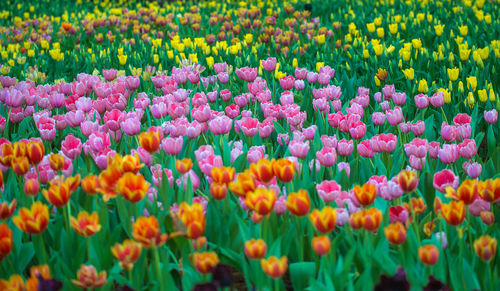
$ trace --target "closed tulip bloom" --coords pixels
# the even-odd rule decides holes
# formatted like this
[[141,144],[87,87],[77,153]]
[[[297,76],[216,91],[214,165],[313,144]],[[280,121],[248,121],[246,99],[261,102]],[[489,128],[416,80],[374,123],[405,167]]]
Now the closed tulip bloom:
[[142,132],[138,137],[141,147],[151,154],[152,154],[158,151],[161,142],[160,135],[157,131],[148,131],[146,132]]
[[392,95],[392,99],[394,103],[395,104],[401,106],[405,104],[407,96],[406,97],[406,93],[402,92],[401,93],[397,92],[399,93],[395,93]]
[[441,212],[444,218],[447,223],[453,226],[457,226],[463,223],[463,222],[465,218],[465,205],[463,201],[452,201],[448,204],[442,204],[441,207]]
[[484,113],[483,113],[485,121],[489,124],[493,124],[497,122],[498,118],[498,113],[496,109],[493,109],[489,111],[484,111]]
[[194,203],[190,205],[183,201],[180,206],[177,214],[177,218],[185,225],[187,229],[185,235],[188,239],[196,239],[204,234],[206,224],[206,219],[204,213],[204,209],[201,203]]
[[11,201],[10,205],[8,202],[1,202],[0,205],[0,220],[5,220],[11,217],[16,209],[17,205],[17,201],[15,198]]
[[406,229],[401,222],[397,222],[395,223],[390,224],[385,228],[384,229],[384,233],[387,239],[390,243],[399,245],[400,244],[404,243],[406,239]]
[[65,156],[73,160],[78,157],[81,153],[83,145],[80,139],[75,137],[72,133],[66,136],[66,137],[61,143],[61,149]]
[[475,163],[471,163],[466,166],[465,169],[466,172],[469,177],[475,179],[479,177],[481,173],[482,169],[482,167],[480,163],[474,162]]
[[385,123],[386,117],[385,113],[381,112],[374,112],[372,115],[372,121],[374,125],[384,125]]
[[49,163],[51,168],[55,171],[58,171],[63,169],[65,162],[64,156],[63,156],[59,154],[51,154],[48,159],[49,159]]
[[277,59],[273,57],[268,57],[266,60],[262,60],[262,65],[265,70],[270,72],[275,70],[276,68],[277,63]]
[[432,266],[436,264],[439,258],[439,251],[437,247],[433,245],[429,244],[430,245],[425,245],[420,247],[418,250],[418,255],[420,259],[423,264],[428,266]]
[[225,198],[227,194],[227,185],[225,184],[221,184],[217,182],[212,182],[214,183],[210,184],[210,193],[214,199],[219,200],[221,200]]
[[394,126],[399,124],[403,122],[403,116],[402,109],[398,106],[397,106],[392,110],[388,109],[387,111],[386,109],[386,116],[388,123]]
[[99,223],[99,218],[97,212],[93,212],[92,215],[85,211],[81,211],[76,218],[72,217],[70,218],[71,226],[78,234],[86,237],[91,236],[98,232],[101,228],[101,225]]
[[379,228],[382,220],[382,212],[373,206],[372,208],[366,209],[361,210],[361,216],[360,221],[362,226],[367,230],[372,232],[376,232]]
[[276,279],[281,277],[286,273],[288,266],[288,260],[286,256],[284,256],[279,259],[277,257],[273,256],[266,259],[261,259],[261,261],[260,261],[262,269],[266,275],[272,278]]
[[450,164],[454,163],[458,160],[459,156],[459,152],[458,147],[456,144],[444,144],[441,150],[440,148],[438,152],[438,157],[441,162],[445,164]]
[[35,202],[31,205],[31,209],[25,208],[20,208],[19,215],[13,218],[14,224],[21,230],[26,233],[34,234],[38,234],[42,232],[47,228],[49,221],[49,211],[48,207],[40,202]]
[[353,191],[356,198],[361,205],[366,206],[372,205],[376,197],[376,186],[371,184],[365,184],[362,186],[356,185],[353,187]]
[[311,204],[309,196],[306,190],[305,190],[300,189],[297,193],[290,193],[287,198],[287,200],[285,204],[290,212],[297,216],[305,216],[309,211]]
[[409,203],[404,202],[403,205],[408,212],[411,213],[413,212],[416,215],[422,214],[427,208],[427,206],[424,201],[423,198],[419,197],[420,198],[412,197]]
[[326,234],[330,232],[335,228],[336,222],[337,213],[335,209],[329,206],[325,206],[322,210],[314,209],[310,215],[309,213],[309,218],[314,227],[320,232]]
[[416,136],[420,136],[425,133],[425,122],[421,120],[418,121],[412,124],[411,125],[410,129]]
[[480,238],[475,241],[474,242],[473,247],[474,245],[474,250],[480,259],[486,262],[488,262],[494,258],[496,253],[497,245],[497,240],[494,238],[488,235],[482,235]]
[[314,251],[317,255],[322,256],[326,255],[330,250],[331,248],[331,242],[329,237],[327,236],[317,236],[312,239],[311,244]]
[[226,184],[226,185],[234,180],[235,170],[235,168],[229,167],[213,167],[211,171],[211,176],[214,182],[221,184]]
[[480,213],[480,217],[482,221],[484,224],[489,226],[493,224],[495,221],[495,217],[493,213],[489,211],[481,211]]
[[456,192],[457,199],[462,201],[467,205],[468,205],[474,202],[478,196],[478,181],[476,180],[469,179],[464,181],[463,181],[461,185],[458,188]]
[[278,159],[278,160],[274,162],[272,166],[273,172],[277,179],[282,182],[287,183],[293,180],[295,172],[295,166],[293,162],[287,159]]
[[351,140],[347,140],[343,139],[339,141],[338,142],[337,147],[337,151],[339,155],[344,156],[349,156],[352,154],[353,148],[353,141]]
[[193,166],[192,160],[189,158],[183,158],[185,159],[177,160],[175,161],[175,165],[176,169],[180,174],[184,174],[188,172]]
[[107,280],[107,276],[106,271],[101,271],[99,274],[93,265],[86,266],[82,264],[80,268],[77,273],[77,280],[70,280],[76,286],[83,289],[91,289],[98,288],[106,284]]
[[266,159],[261,159],[256,163],[254,163],[250,164],[250,169],[253,175],[260,181],[264,183],[269,183],[274,177],[274,173],[273,169],[274,159],[270,161]]
[[349,132],[352,138],[356,140],[363,138],[365,136],[366,132],[367,129],[365,124],[361,121],[357,121],[349,125]]
[[273,209],[276,199],[276,195],[274,191],[269,189],[262,188],[258,188],[253,191],[248,193],[247,193],[245,202],[248,207],[261,215],[266,215],[270,213]]
[[131,270],[134,264],[139,258],[141,254],[142,250],[142,245],[139,243],[129,239],[127,239],[121,244],[117,243],[111,247],[111,251],[113,255],[116,259],[120,261],[120,267],[125,270]]
[[12,232],[5,223],[1,223],[0,226],[0,262],[12,251],[13,245],[13,237]]
[[467,159],[469,159],[473,158],[477,151],[476,143],[475,140],[471,139],[465,139],[464,141],[458,144],[459,151],[461,156]]
[[297,158],[302,159],[306,157],[310,147],[309,145],[309,141],[302,142],[300,141],[292,140],[289,144],[289,148],[290,152],[293,156]]
[[23,176],[28,172],[30,167],[29,164],[29,160],[28,158],[24,156],[19,156],[21,157],[13,157],[11,161],[11,165],[10,165],[15,174],[19,176]]
[[45,148],[43,142],[39,141],[30,141],[27,145],[27,155],[30,163],[36,165],[40,163],[42,161],[45,154]]
[[258,240],[252,238],[252,239],[246,241],[244,247],[244,251],[247,257],[251,259],[258,259],[263,258],[266,254],[267,250],[267,246],[264,240],[260,239],[256,239]]
[[415,104],[419,109],[423,109],[427,107],[428,107],[429,103],[429,99],[427,95],[423,94],[419,94],[414,97]]
[[219,263],[219,259],[216,253],[214,252],[204,252],[202,253],[195,253],[191,256],[191,260],[196,270],[202,274],[209,274]]
[[318,194],[322,200],[326,202],[330,202],[334,201],[336,197],[340,194],[341,188],[341,187],[337,182],[333,180],[329,181],[325,180],[319,184],[316,185],[316,187]]
[[415,171],[403,170],[398,175],[397,181],[401,188],[404,192],[409,193],[415,191],[418,185],[419,179],[416,172]]
[[444,93],[442,92],[436,92],[436,93],[432,95],[433,96],[429,98],[431,104],[435,107],[439,107],[443,106],[445,101],[444,98]]

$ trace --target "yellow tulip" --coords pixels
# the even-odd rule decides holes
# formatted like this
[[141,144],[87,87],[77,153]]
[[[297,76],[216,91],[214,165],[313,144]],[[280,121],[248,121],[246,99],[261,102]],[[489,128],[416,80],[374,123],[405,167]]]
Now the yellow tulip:
[[430,90],[428,88],[427,81],[424,79],[423,79],[419,81],[418,87],[418,91],[421,93],[426,93]]
[[457,80],[459,75],[459,68],[451,68],[453,69],[448,68],[447,70],[448,76],[451,82],[452,80],[453,82]]
[[406,78],[411,81],[414,79],[414,69],[412,68],[407,69],[403,70],[403,72]]

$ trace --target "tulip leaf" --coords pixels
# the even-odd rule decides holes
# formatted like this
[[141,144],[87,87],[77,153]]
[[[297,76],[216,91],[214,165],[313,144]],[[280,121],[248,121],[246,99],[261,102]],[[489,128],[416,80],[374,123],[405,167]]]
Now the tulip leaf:
[[291,263],[289,267],[290,272],[290,276],[294,290],[304,290],[309,284],[309,278],[315,277],[316,271],[316,264],[313,262],[298,262],[296,263]]

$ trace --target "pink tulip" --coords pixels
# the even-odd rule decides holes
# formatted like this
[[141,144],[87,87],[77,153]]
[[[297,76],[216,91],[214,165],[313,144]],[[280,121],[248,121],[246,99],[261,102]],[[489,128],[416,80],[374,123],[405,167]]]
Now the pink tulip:
[[370,140],[363,140],[357,144],[357,151],[360,156],[368,158],[372,158],[374,157],[374,153],[371,148],[370,144]]
[[374,125],[383,125],[385,124],[386,116],[384,113],[380,112],[374,112],[372,115],[372,121]]
[[295,78],[299,80],[305,80],[308,72],[306,68],[302,68],[296,67],[295,70]]
[[277,59],[273,57],[269,57],[265,60],[262,60],[262,65],[265,70],[269,72],[274,71],[276,68],[277,63]]
[[321,151],[317,151],[316,153],[316,157],[320,164],[325,167],[329,167],[335,164],[337,157],[335,149],[327,147],[323,147]]
[[416,108],[422,109],[427,108],[429,104],[429,99],[427,95],[423,94],[419,94],[414,97],[415,105],[418,107]]
[[395,89],[394,85],[385,85],[383,89],[382,88],[382,93],[384,97],[385,100],[390,100],[393,96],[395,93]]
[[427,152],[427,148],[428,144],[427,140],[418,138],[414,138],[410,143],[404,145],[404,149],[406,154],[408,157],[412,155],[417,156],[415,157],[423,158],[426,156]]
[[166,154],[171,155],[176,155],[180,153],[182,149],[183,145],[183,138],[181,137],[171,138],[173,137],[167,137],[163,139],[161,143],[162,147]]
[[353,141],[351,140],[347,140],[343,139],[339,141],[338,140],[337,148],[338,154],[342,156],[349,156],[352,154],[353,148]]
[[384,152],[389,153],[393,152],[396,146],[397,142],[397,138],[395,135],[388,133],[390,134],[380,134],[376,135],[371,138],[370,143],[371,149],[375,152],[380,153]]
[[476,162],[472,163],[469,161],[468,161],[464,163],[463,168],[469,177],[473,178],[474,179],[478,178],[480,176],[482,169],[482,165]]
[[424,121],[420,120],[412,124],[411,125],[411,131],[416,135],[414,136],[419,136],[423,134],[425,131],[425,125]]
[[431,104],[435,107],[440,107],[444,105],[445,99],[444,101],[444,96],[443,92],[436,92],[436,93],[432,95],[433,96],[429,98]]
[[457,131],[456,126],[452,125],[448,125],[444,120],[441,126],[441,131],[440,131],[442,139],[448,142],[452,142],[456,139],[457,135]]
[[63,151],[64,155],[73,160],[74,159],[81,154],[82,148],[83,147],[82,143],[80,139],[75,137],[72,133],[66,136],[66,138],[62,141],[61,146],[61,150]]
[[458,176],[454,174],[454,172],[448,169],[445,169],[435,173],[433,177],[433,187],[438,191],[442,193],[446,193],[446,188],[449,187],[453,187],[451,188],[457,189],[459,185],[459,178]]
[[394,103],[395,104],[401,106],[405,104],[406,100],[406,93],[402,92],[402,93],[397,92],[399,93],[395,93],[392,95],[392,99]]
[[392,110],[388,109],[386,112],[386,116],[389,123],[394,126],[402,122],[403,120],[403,114],[401,108],[398,106],[397,106]]
[[120,124],[121,128],[126,135],[133,136],[139,134],[141,130],[141,123],[139,119],[137,118],[135,118],[131,117],[133,118],[128,118]]
[[283,90],[290,90],[293,88],[295,79],[294,78],[293,76],[285,76],[280,78],[280,86],[281,86]]
[[484,116],[485,121],[490,124],[493,124],[497,122],[498,117],[498,113],[496,109],[491,109],[493,110],[487,111],[485,110],[483,114]]
[[343,169],[344,170],[348,178],[349,176],[350,178],[350,167],[349,163],[344,162],[340,162],[339,164],[338,162],[338,170],[340,173]]
[[337,184],[337,182],[333,180],[329,181],[328,180],[324,180],[319,184],[316,185],[316,189],[321,199],[326,203],[333,202],[339,194],[341,190],[341,186]]
[[461,156],[467,159],[471,159],[477,152],[477,149],[476,145],[475,140],[471,139],[465,139],[462,143],[458,144],[459,151]]
[[367,129],[365,124],[361,121],[359,121],[349,124],[349,132],[352,138],[356,140],[363,138],[365,136],[366,132]]
[[207,159],[201,160],[198,159],[198,164],[200,168],[201,171],[207,176],[211,177],[211,172],[212,168],[216,168],[224,166],[223,165],[222,159],[220,156],[216,155],[211,155],[206,158]]
[[297,158],[301,159],[306,157],[309,150],[309,141],[302,142],[294,140],[292,140],[289,144],[289,150],[292,155]]
[[421,158],[417,157],[413,155],[412,154],[409,158],[410,166],[414,169],[420,171],[422,170],[424,165],[425,165],[426,159],[425,157]]
[[209,128],[211,132],[215,135],[220,135],[229,133],[232,127],[232,119],[227,116],[219,116],[209,121]]
[[449,164],[453,163],[457,161],[459,157],[459,153],[458,146],[455,144],[444,144],[441,150],[440,148],[438,152],[438,157],[441,162],[445,164]]

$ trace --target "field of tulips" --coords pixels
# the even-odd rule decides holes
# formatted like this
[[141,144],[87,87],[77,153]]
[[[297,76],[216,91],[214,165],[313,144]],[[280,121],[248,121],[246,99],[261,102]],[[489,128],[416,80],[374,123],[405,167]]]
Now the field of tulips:
[[247,1],[52,1],[1,0],[0,11],[0,290],[500,290],[500,256],[496,251],[500,228],[500,0],[487,0]]

